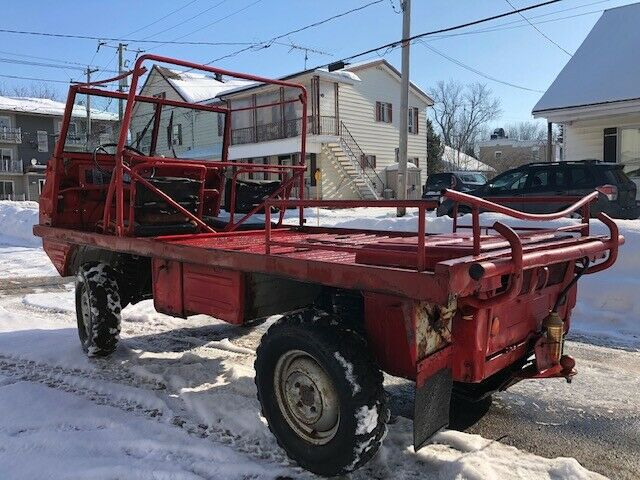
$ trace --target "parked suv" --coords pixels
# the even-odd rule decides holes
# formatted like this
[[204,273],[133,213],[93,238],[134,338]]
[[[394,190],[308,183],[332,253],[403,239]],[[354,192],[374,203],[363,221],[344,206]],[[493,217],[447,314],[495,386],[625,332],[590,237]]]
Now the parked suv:
[[423,189],[423,194],[421,198],[431,200],[439,200],[443,189],[453,189],[458,191],[467,192],[477,189],[486,183],[487,179],[483,174],[476,172],[461,171],[461,172],[440,173],[429,175]]
[[[524,203],[525,198],[535,196],[585,196],[596,189],[602,193],[591,207],[592,216],[602,211],[615,218],[634,219],[640,217],[640,209],[636,202],[636,184],[624,173],[622,164],[608,163],[595,160],[578,161],[534,163],[529,164],[504,172],[485,185],[468,193],[482,198],[491,197],[515,197],[515,201],[503,204],[511,208],[530,213],[550,213],[564,209],[567,205],[552,203]],[[447,199],[440,204],[437,210],[439,216],[452,214],[453,202]],[[470,210],[461,204],[459,211],[464,213]],[[518,201],[521,197],[524,201]]]

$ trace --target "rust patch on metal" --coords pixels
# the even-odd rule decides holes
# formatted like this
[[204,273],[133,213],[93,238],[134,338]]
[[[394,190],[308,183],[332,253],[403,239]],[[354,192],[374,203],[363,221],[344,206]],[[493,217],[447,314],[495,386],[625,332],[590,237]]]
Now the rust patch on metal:
[[425,302],[416,302],[415,315],[417,356],[418,360],[422,359],[440,350],[451,343],[451,334],[452,320],[457,311],[457,297],[451,294],[446,305],[442,305]]

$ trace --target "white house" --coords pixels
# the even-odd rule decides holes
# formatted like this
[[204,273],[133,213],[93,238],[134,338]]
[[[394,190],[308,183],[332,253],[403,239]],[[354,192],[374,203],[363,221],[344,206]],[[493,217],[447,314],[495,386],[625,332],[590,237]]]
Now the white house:
[[532,113],[537,118],[545,118],[549,122],[563,125],[563,160],[595,159],[625,164],[625,172],[638,183],[640,179],[640,63],[637,58],[640,47],[640,2],[606,10],[573,56],[535,106]]
[[[327,199],[381,198],[384,187],[383,169],[397,161],[397,152],[399,131],[400,73],[384,59],[352,65],[332,72],[322,69],[303,71],[280,78],[305,85],[308,93],[307,182],[309,196]],[[232,117],[232,141],[228,158],[263,164],[292,164],[298,161],[302,115],[300,103],[289,103],[280,106],[233,112]],[[164,95],[168,98],[200,101],[204,103],[225,102],[233,109],[269,104],[290,98],[293,93],[277,86],[242,82],[232,84],[221,78],[208,77],[190,72],[186,74],[154,67],[142,89],[144,95]],[[174,111],[172,127],[173,147],[180,156],[210,158],[220,153],[222,126],[212,135],[214,121],[189,118]],[[412,83],[409,96],[409,133],[408,160],[421,168],[426,178],[426,108],[434,103],[432,99]],[[133,133],[141,132],[151,117],[150,106],[148,111],[138,111],[134,117]],[[421,185],[409,186],[409,196],[419,196]],[[161,128],[160,145],[169,145],[165,128]],[[170,119],[164,113],[162,121],[167,126]],[[217,115],[206,112],[198,115],[213,117]],[[267,173],[255,175],[260,178],[269,177]],[[320,184],[314,175],[319,170]]]

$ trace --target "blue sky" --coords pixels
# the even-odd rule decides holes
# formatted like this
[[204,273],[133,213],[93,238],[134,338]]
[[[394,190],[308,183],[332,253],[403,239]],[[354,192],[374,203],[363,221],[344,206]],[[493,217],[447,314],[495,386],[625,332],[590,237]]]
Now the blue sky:
[[[3,17],[0,28],[110,37],[150,38],[160,40],[219,41],[251,42],[264,40],[366,3],[372,0],[343,1],[337,0],[148,0],[58,1],[53,7],[51,2],[23,0],[19,2],[2,2]],[[514,16],[458,32],[464,35],[432,37],[428,40],[430,46],[452,58],[495,78],[541,92],[545,90],[570,57],[518,17]],[[400,0],[386,0],[363,10],[291,36],[282,40],[325,52],[329,55],[309,53],[308,67],[326,63],[401,37],[401,17],[398,13]],[[426,90],[438,80],[455,79],[462,82],[481,81],[487,83],[502,101],[503,115],[498,124],[531,119],[530,110],[542,93],[522,90],[491,81],[458,65],[418,43],[411,47],[411,79]],[[53,63],[70,62],[91,63],[105,70],[116,69],[115,49],[104,47],[95,55],[97,40],[62,39],[0,33],[0,57],[38,62],[48,61],[14,55],[29,55],[48,58]],[[604,10],[633,2],[621,0],[565,0],[524,14],[552,40],[571,53],[575,51]],[[436,29],[508,11],[512,8],[505,0],[412,0],[412,34]],[[245,52],[217,63],[221,67],[271,76],[278,76],[304,69],[304,52],[274,45],[256,52]],[[191,46],[136,44],[130,41],[130,48],[205,62],[242,48],[231,46]],[[0,74],[68,81],[83,77],[78,65],[66,64],[68,69],[4,63],[0,64]],[[393,65],[400,66],[399,49],[384,55]],[[0,83],[7,87],[31,82],[0,77]],[[510,0],[515,7],[522,7],[538,1]],[[135,31],[180,8],[178,12],[146,28]],[[52,84],[64,98],[65,85]],[[112,75],[105,71],[95,75],[106,77]],[[479,28],[493,30],[478,33]],[[363,58],[377,58],[376,53]]]

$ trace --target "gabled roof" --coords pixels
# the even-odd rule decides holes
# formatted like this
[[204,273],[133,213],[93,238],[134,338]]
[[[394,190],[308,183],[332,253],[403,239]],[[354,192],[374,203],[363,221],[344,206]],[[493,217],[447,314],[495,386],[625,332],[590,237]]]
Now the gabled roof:
[[538,102],[533,109],[533,114],[540,116],[550,111],[627,101],[640,99],[640,62],[637,57],[640,46],[640,2],[606,10],[576,52]]
[[[0,112],[6,112],[27,113],[41,115],[55,116],[59,117],[63,116],[66,105],[65,103],[43,98],[19,97],[6,97],[0,96]],[[114,121],[118,119],[118,115],[114,113],[106,111],[91,109],[91,115],[94,120],[109,120]],[[86,106],[74,104],[72,115],[75,117],[86,116]]]
[[[401,74],[396,68],[387,61],[383,59],[378,59],[371,61],[367,61],[348,65],[342,69],[329,72],[326,68],[304,70],[283,76],[278,78],[278,80],[292,80],[309,75],[317,75],[330,81],[350,83],[361,81],[357,74],[358,71],[381,66],[387,69],[390,74],[400,80]],[[429,106],[433,105],[433,100],[421,89],[410,81],[410,88],[413,93],[421,98]],[[246,92],[264,85],[260,83],[254,83],[248,86],[235,89],[226,92],[224,96],[241,92]]]
[[197,72],[172,70],[165,67],[154,65],[154,68],[178,94],[185,101],[191,103],[197,103],[213,99],[225,92],[254,83],[246,80],[234,79],[220,79]]
[[[382,66],[391,72],[399,81],[401,78],[401,72],[385,59],[374,59],[376,60],[365,61],[348,65],[344,70],[355,72],[366,69]],[[430,106],[434,104],[433,99],[426,93],[412,82],[410,82],[410,89],[413,90],[413,93],[419,96]]]
[[459,151],[449,146],[445,145],[442,157],[442,160],[448,170],[478,171],[489,172],[495,172],[494,168],[480,161],[474,157]]

